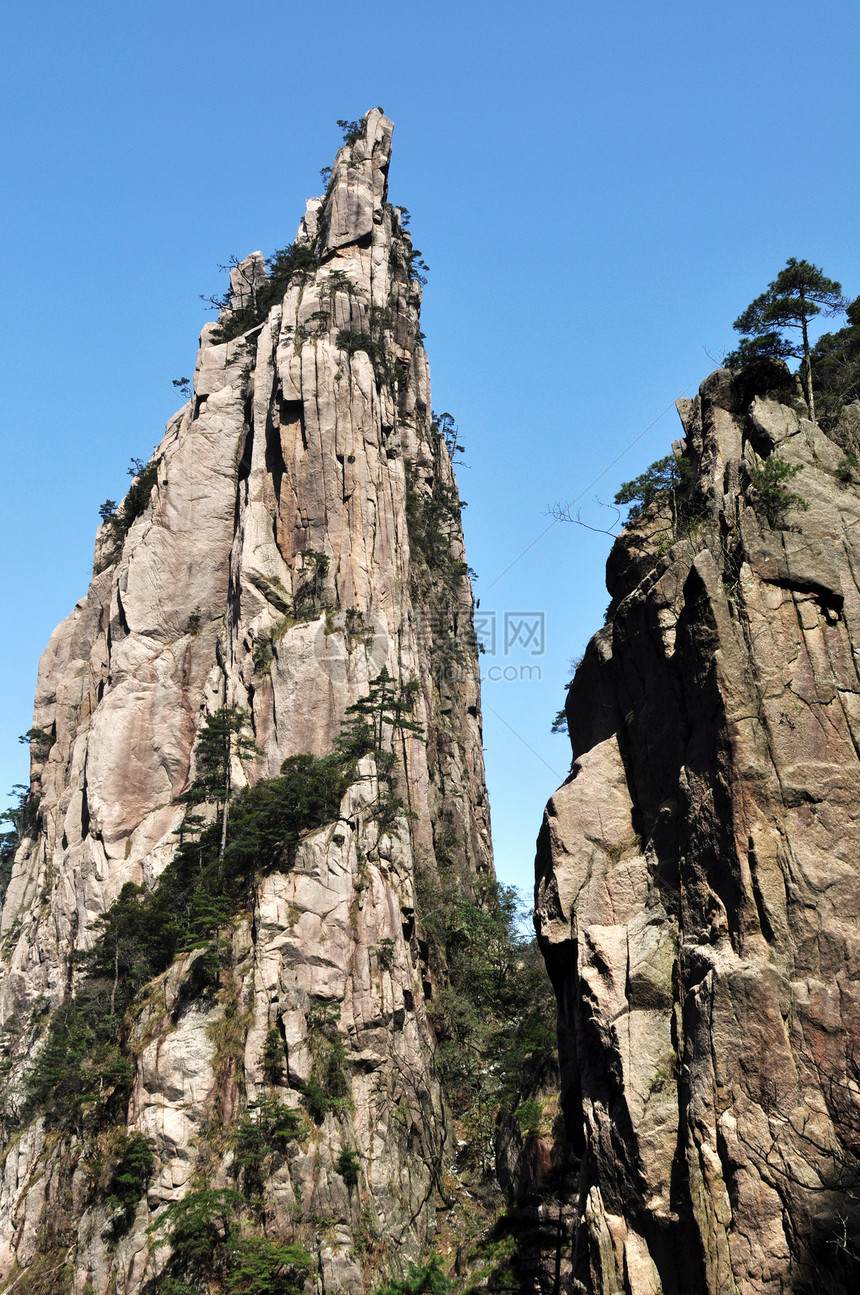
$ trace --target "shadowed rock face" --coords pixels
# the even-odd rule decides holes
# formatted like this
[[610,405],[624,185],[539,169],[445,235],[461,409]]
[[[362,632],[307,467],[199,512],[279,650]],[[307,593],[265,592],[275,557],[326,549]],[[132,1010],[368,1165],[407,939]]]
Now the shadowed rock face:
[[[296,242],[314,250],[317,268],[295,279],[256,327],[231,342],[218,341],[215,324],[203,329],[192,398],[166,427],[150,493],[120,545],[110,522],[99,530],[91,589],[54,633],[40,666],[33,725],[51,737],[33,763],[34,787],[41,797],[38,833],[20,849],[3,911],[0,1010],[17,1040],[7,1085],[7,1153],[0,1172],[0,1273],[61,1271],[68,1290],[130,1293],[146,1289],[166,1260],[146,1230],[163,1206],[195,1187],[233,1185],[229,1129],[265,1087],[261,1056],[268,1031],[280,1032],[287,1061],[278,1100],[297,1106],[317,1047],[342,1044],[349,1101],[288,1154],[265,1186],[269,1226],[311,1249],[317,1290],[360,1291],[374,1263],[375,1238],[385,1236],[395,1269],[413,1256],[433,1223],[433,1192],[450,1134],[431,1060],[434,1043],[423,1003],[429,986],[415,913],[415,873],[434,870],[438,834],[464,879],[492,868],[480,729],[479,684],[456,490],[448,450],[431,424],[428,366],[419,331],[421,288],[411,271],[411,243],[386,195],[392,124],[374,109],[361,139],[337,153],[327,198],[310,200]],[[151,885],[171,858],[185,807],[176,801],[194,775],[194,742],[206,716],[225,704],[246,710],[262,759],[234,760],[235,787],[277,774],[287,755],[329,753],[346,711],[384,667],[400,682],[420,681],[413,718],[424,732],[399,738],[400,787],[412,813],[384,832],[372,814],[378,790],[372,759],[344,800],[339,821],[304,838],[290,872],[273,872],[260,883],[252,911],[233,924],[220,994],[187,1001],[195,954],[182,955],[135,1009],[128,1027],[136,1072],[125,1128],[151,1137],[157,1166],[147,1192],[119,1241],[110,1234],[111,1209],[93,1191],[87,1137],[53,1138],[37,1117],[22,1130],[16,1122],[28,1058],[44,1036],[45,1006],[56,1009],[75,985],[73,954],[93,943],[92,925],[128,882]],[[448,502],[442,523],[448,575],[440,581],[411,547],[408,518],[434,490]],[[267,280],[264,260],[257,252],[232,270],[232,307],[243,308]],[[360,1182],[353,1188],[335,1167],[343,1149],[358,1154]]]
[[[856,1290],[860,1255],[860,823],[860,683],[856,661],[860,643],[860,500],[856,486],[842,481],[850,415],[829,435],[807,420],[786,390],[787,374],[767,369],[713,373],[693,401],[679,401],[692,477],[692,517],[673,526],[669,502],[626,530],[609,559],[610,613],[577,672],[567,702],[573,770],[547,807],[538,847],[536,922],[560,1006],[562,1094],[569,1136],[581,1160],[578,1196],[570,1201],[574,1239],[562,1265],[568,1289],[611,1295],[709,1295]],[[809,503],[767,521],[750,474],[773,453],[800,470],[786,487]]]

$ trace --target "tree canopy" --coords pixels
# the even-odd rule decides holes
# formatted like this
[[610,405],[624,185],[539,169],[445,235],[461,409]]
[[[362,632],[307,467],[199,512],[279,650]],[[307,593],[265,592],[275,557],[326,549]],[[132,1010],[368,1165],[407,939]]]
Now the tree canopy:
[[833,333],[825,333],[817,341],[811,352],[812,370],[817,388],[825,393],[825,409],[837,410],[849,402],[860,399],[860,296],[846,310],[848,325]]
[[841,284],[826,277],[819,268],[804,260],[790,258],[784,267],[763,293],[752,302],[734,322],[734,328],[743,334],[737,350],[726,357],[728,365],[734,367],[764,356],[781,358],[794,357],[803,360],[802,375],[810,417],[815,418],[808,326],[811,319],[820,314],[832,316],[845,310],[849,302],[842,296]]
[[195,747],[196,775],[189,789],[178,799],[189,804],[200,804],[213,799],[221,808],[221,858],[226,847],[228,809],[232,791],[232,761],[234,756],[258,759],[263,753],[245,730],[250,725],[250,717],[238,708],[223,706],[213,714],[206,717]]

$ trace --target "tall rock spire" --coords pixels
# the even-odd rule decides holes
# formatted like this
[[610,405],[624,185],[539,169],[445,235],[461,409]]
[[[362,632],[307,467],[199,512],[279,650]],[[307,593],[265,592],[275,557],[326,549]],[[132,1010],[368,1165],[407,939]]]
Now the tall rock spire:
[[[321,1290],[361,1290],[375,1235],[388,1237],[394,1267],[404,1265],[433,1224],[433,1192],[450,1134],[432,1063],[434,1042],[424,1003],[433,988],[416,908],[416,881],[436,874],[438,842],[464,890],[492,868],[480,725],[479,677],[457,491],[448,450],[432,419],[428,367],[419,326],[421,295],[410,237],[386,194],[392,123],[374,108],[336,156],[327,195],[309,202],[294,244],[266,263],[259,252],[235,264],[220,321],[203,328],[192,393],[118,510],[99,528],[91,589],[54,633],[41,662],[36,698],[29,822],[3,908],[0,1005],[11,1047],[0,1207],[0,1274],[63,1271],[68,1290],[143,1292],[161,1271],[181,1276],[181,1253],[146,1230],[204,1189],[251,1195],[262,1191],[266,1206],[241,1244],[300,1243],[313,1257]],[[233,791],[279,777],[285,759],[331,754],[344,722],[382,677],[394,701],[408,696],[408,722],[378,723],[384,751],[365,753],[332,823],[307,829],[260,875],[203,950],[187,938],[168,968],[135,996],[113,1043],[121,1072],[61,1115],[54,1134],[28,1087],[27,1072],[47,1043],[70,1052],[57,1028],[87,978],[79,963],[130,883],[151,894],[190,832],[187,794],[199,774],[200,744],[219,715],[233,714],[255,744],[229,752]],[[236,1138],[284,1107],[306,1111],[303,1136],[261,1149],[252,1192]],[[118,1210],[110,1169],[134,1138],[145,1139],[153,1162],[136,1198]],[[230,1226],[212,1216],[213,1246],[228,1247]]]

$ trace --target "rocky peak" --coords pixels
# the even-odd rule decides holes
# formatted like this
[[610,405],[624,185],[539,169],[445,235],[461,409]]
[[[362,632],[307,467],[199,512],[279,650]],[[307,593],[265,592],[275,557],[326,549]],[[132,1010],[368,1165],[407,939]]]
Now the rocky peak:
[[370,239],[374,225],[382,224],[387,188],[393,124],[377,107],[366,114],[355,139],[344,144],[335,157],[326,197],[320,248],[321,259],[325,261],[341,249]]
[[234,309],[245,309],[252,305],[256,291],[268,282],[268,275],[262,252],[256,251],[230,268],[230,290],[231,304]]
[[860,489],[845,447],[854,443],[850,408],[826,429],[809,420],[796,381],[780,363],[712,373],[693,400],[678,402],[684,432],[674,484],[664,484],[620,536],[607,563],[612,602],[607,623],[591,641],[567,698],[573,769],[547,807],[538,847],[536,923],[559,1001],[562,1091],[575,1189],[567,1199],[571,1249],[563,1258],[563,1289],[600,1292],[763,1295],[767,1292],[854,1291],[860,1266],[860,1113],[857,1041],[860,891],[856,808],[860,794],[860,591],[857,584]]
[[[3,910],[0,1015],[6,1028],[5,1156],[0,1173],[0,1278],[38,1291],[152,1292],[164,1281],[210,1281],[183,1250],[174,1220],[203,1209],[214,1269],[289,1243],[311,1256],[316,1290],[363,1291],[385,1236],[385,1270],[402,1271],[434,1227],[435,1188],[453,1140],[433,1061],[435,1042],[426,1006],[434,990],[415,892],[444,865],[464,893],[493,871],[480,728],[479,676],[456,484],[446,445],[434,426],[410,244],[385,196],[392,123],[373,109],[336,158],[327,197],[309,201],[296,242],[268,262],[257,252],[233,265],[226,308],[202,331],[192,397],[170,421],[152,460],[99,531],[90,591],[53,634],[40,665],[35,707],[31,810]],[[104,963],[105,932],[116,932],[113,958]],[[264,1193],[266,1228],[252,1207]],[[227,828],[223,800],[238,797]]]

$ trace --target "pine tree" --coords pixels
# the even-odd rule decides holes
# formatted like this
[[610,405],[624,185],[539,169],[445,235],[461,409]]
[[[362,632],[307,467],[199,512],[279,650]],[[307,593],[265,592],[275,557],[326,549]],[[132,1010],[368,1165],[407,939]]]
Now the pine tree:
[[813,371],[818,389],[823,390],[832,411],[838,411],[842,406],[860,398],[860,296],[847,307],[847,325],[834,333],[826,333],[819,338],[811,352]]
[[196,775],[188,791],[179,799],[188,804],[198,804],[213,800],[221,812],[221,840],[218,858],[223,858],[226,847],[229,804],[232,793],[232,761],[234,756],[241,758],[259,758],[263,753],[253,740],[245,731],[249,723],[249,716],[239,708],[223,706],[207,718],[199,735],[195,753]]
[[[747,362],[760,356],[793,357],[802,359],[802,376],[810,417],[814,420],[815,414],[808,330],[809,321],[820,313],[832,316],[845,310],[849,302],[842,296],[841,284],[825,277],[821,270],[806,261],[789,258],[785,267],[769,285],[766,291],[753,301],[735,321],[733,327],[743,334],[738,350],[726,358],[730,365]],[[800,339],[779,336],[786,330],[800,333]]]
[[337,743],[343,753],[359,755],[372,751],[378,756],[385,753],[384,739],[385,726],[389,726],[392,731],[409,732],[419,735],[423,734],[422,726],[407,718],[414,708],[420,687],[415,679],[400,686],[384,665],[380,674],[370,681],[369,694],[348,707],[345,714],[351,718],[345,721],[344,730]]

